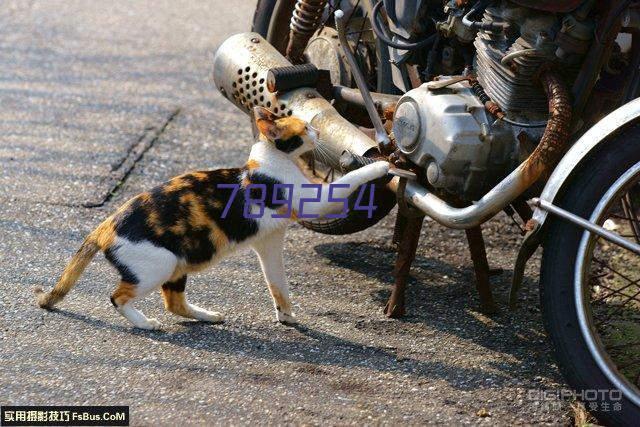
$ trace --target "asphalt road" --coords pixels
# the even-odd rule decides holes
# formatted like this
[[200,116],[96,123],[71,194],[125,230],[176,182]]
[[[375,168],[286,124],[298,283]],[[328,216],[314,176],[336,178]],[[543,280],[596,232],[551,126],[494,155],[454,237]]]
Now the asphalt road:
[[538,310],[536,261],[529,267],[521,309],[513,314],[504,309],[510,273],[520,237],[504,217],[486,226],[490,264],[508,271],[493,281],[503,310],[490,318],[478,312],[472,272],[463,233],[426,223],[408,294],[410,315],[402,321],[385,319],[381,310],[388,293],[394,254],[391,244],[392,218],[365,232],[345,237],[322,236],[294,226],[287,235],[286,260],[299,327],[293,328],[274,323],[271,303],[255,256],[248,250],[191,279],[186,292],[195,304],[224,312],[228,320],[220,326],[187,321],[164,312],[159,294],[148,297],[140,306],[147,315],[163,321],[163,331],[135,331],[113,309],[108,299],[117,277],[102,257],[97,257],[70,295],[51,313],[35,307],[31,290],[34,285],[52,286],[85,235],[128,197],[172,176],[192,169],[240,166],[247,157],[251,138],[247,119],[215,91],[211,83],[211,62],[215,49],[228,35],[249,29],[254,1],[59,1],[3,1],[0,12],[0,404],[130,405],[133,425],[220,424],[458,424],[569,423],[570,411],[568,402],[543,402],[531,397],[543,390],[565,388],[555,366]]

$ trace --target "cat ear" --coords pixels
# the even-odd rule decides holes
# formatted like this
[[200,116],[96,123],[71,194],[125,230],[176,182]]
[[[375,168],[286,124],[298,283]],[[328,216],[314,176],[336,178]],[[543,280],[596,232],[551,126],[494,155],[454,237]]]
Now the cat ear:
[[270,140],[274,140],[278,139],[280,135],[280,131],[277,126],[275,122],[277,118],[272,112],[267,109],[263,107],[254,107],[253,112],[255,119],[256,125],[260,133],[264,135]]
[[261,120],[259,119],[266,120],[275,121],[278,117],[268,109],[264,107],[260,106],[257,106],[253,108],[253,113],[256,120]]

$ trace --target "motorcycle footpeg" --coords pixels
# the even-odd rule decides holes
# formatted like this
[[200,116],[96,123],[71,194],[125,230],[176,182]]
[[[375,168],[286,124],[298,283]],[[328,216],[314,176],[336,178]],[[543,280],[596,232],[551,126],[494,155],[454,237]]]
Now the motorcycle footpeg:
[[371,164],[376,162],[376,160],[355,154],[348,150],[344,150],[340,158],[340,166],[343,173],[347,173],[353,171],[362,167],[366,165]]
[[[358,155],[347,150],[344,150],[340,158],[340,165],[343,173],[347,173],[360,168],[366,165],[374,163],[379,160]],[[391,168],[388,175],[377,180],[375,182],[385,184],[389,182],[394,176],[396,176],[410,180],[417,180],[416,174],[410,171],[395,168]]]

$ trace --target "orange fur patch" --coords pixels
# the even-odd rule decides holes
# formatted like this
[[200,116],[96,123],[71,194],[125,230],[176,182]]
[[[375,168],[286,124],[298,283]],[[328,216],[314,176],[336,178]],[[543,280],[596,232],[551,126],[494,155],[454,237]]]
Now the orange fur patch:
[[112,218],[109,218],[99,225],[93,233],[97,245],[101,250],[105,250],[112,246],[115,240],[116,236],[115,226]]
[[163,287],[161,291],[164,302],[165,308],[169,311],[173,313],[181,316],[188,317],[191,311],[187,308],[187,304],[184,292],[179,292],[168,289],[166,289]]
[[208,179],[208,174],[205,172],[195,172],[191,174],[194,178],[200,181],[203,181]]
[[190,186],[192,185],[187,181],[182,178],[182,176],[180,176],[170,180],[164,187],[163,190],[165,192],[172,192],[181,190]]
[[189,205],[189,222],[192,226],[197,227],[206,227],[211,225],[211,220],[207,214],[201,202],[199,197],[194,193],[186,193],[180,197],[180,203],[182,204]]
[[302,136],[306,135],[306,122],[298,118],[294,117],[286,117],[275,121],[280,135],[279,137],[280,139],[287,140],[295,136]]
[[247,161],[246,166],[248,170],[256,169],[260,166],[259,162],[253,159],[251,159]]
[[229,245],[229,240],[225,233],[217,225],[213,224],[211,226],[211,239],[215,246],[217,251],[221,251]]
[[270,292],[276,304],[277,309],[286,314],[291,314],[291,308],[289,300],[285,299],[281,292],[279,291],[278,287],[270,283],[269,282],[268,287]]
[[[298,215],[296,210],[295,209],[291,209],[290,215],[289,218],[295,221],[298,220]],[[278,214],[282,215],[287,213],[288,209],[286,206],[282,206],[276,210]]]
[[184,221],[182,220],[175,222],[177,223],[169,227],[169,231],[179,236],[183,236],[186,233],[187,227]]
[[135,285],[127,282],[121,281],[114,292],[111,296],[116,305],[121,306],[125,304],[136,296],[136,289]]

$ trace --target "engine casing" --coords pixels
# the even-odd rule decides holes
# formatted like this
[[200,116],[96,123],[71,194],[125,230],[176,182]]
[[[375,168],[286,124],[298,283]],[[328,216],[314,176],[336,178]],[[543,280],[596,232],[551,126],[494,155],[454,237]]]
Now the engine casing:
[[[519,145],[510,127],[502,122],[494,123],[495,119],[486,111],[465,80],[440,89],[430,89],[430,83],[426,83],[406,93],[400,100],[395,111],[393,133],[399,148],[411,161],[426,169],[429,182],[433,187],[443,189],[467,201],[477,200],[517,166]],[[449,77],[441,77],[441,82]]]

